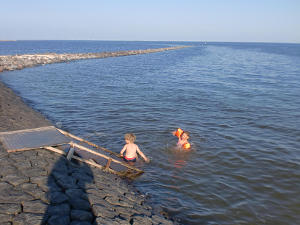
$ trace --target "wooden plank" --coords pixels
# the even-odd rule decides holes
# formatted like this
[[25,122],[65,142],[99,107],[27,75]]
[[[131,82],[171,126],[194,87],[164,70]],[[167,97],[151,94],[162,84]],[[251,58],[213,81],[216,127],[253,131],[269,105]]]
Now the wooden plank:
[[49,146],[45,146],[47,147],[43,147],[43,148],[54,152],[59,154],[66,155],[66,153],[62,150]]
[[[88,164],[101,169],[105,171],[105,167],[89,160],[84,159],[76,156],[74,156],[71,158],[78,160],[76,161],[80,161]],[[49,146],[45,147],[44,148],[46,149],[59,154],[65,155],[67,154],[63,151],[59,149]],[[107,168],[106,171],[107,171],[113,174],[120,175],[119,173],[109,168]]]
[[63,130],[57,128],[57,130],[58,130],[63,134],[72,138],[81,142],[87,143],[88,144],[96,148],[100,149],[116,156],[120,158],[121,158],[120,154],[116,153],[105,148],[97,145],[84,139],[74,135],[70,133]]
[[[114,152],[102,147],[95,144],[84,139],[74,135],[68,132],[57,128],[61,133],[74,139],[88,144],[92,146],[107,152],[112,154],[120,158],[123,158],[120,156],[121,155]],[[123,166],[127,166],[125,167],[136,170],[142,173],[143,173],[143,171],[139,169],[122,162],[116,160],[112,160],[123,165]],[[95,151],[91,152],[94,153],[95,153]],[[104,158],[106,158],[107,156]]]
[[74,146],[78,148],[89,152],[102,157],[108,160],[108,159],[112,159],[113,162],[121,164],[126,167],[137,171],[142,171],[139,169],[134,167],[120,161],[119,161],[107,156],[92,150],[80,145],[76,144],[77,143],[72,143]]

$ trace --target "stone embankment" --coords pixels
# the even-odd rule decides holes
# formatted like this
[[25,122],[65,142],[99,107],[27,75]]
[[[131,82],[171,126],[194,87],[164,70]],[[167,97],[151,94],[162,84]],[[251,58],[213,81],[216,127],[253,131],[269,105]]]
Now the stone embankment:
[[76,60],[101,58],[114,57],[134,55],[152,53],[178,49],[188,47],[186,46],[175,46],[177,47],[160,48],[154,49],[138,50],[134,50],[114,52],[90,53],[65,54],[48,53],[42,54],[37,54],[15,55],[0,55],[0,72],[7,71],[18,70],[29,67],[54,63],[67,62]]
[[7,154],[3,149],[0,152],[0,224],[3,225],[39,225],[43,224],[54,225],[114,225],[124,224],[128,225],[133,224],[137,225],[168,224],[174,224],[162,216],[154,213],[152,208],[145,200],[145,196],[138,193],[122,179],[116,176],[88,166],[84,163],[68,162],[65,158],[44,149]]

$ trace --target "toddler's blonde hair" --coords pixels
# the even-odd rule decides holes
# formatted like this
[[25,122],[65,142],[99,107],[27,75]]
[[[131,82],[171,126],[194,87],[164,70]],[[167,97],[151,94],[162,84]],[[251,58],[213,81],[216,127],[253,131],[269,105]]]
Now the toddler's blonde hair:
[[136,136],[132,133],[127,133],[124,135],[124,139],[127,140],[128,140],[133,143],[136,139]]

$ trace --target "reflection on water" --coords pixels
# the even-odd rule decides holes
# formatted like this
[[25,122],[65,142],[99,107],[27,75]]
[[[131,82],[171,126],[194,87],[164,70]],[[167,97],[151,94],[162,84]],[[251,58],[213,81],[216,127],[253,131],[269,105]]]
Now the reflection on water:
[[[184,224],[296,224],[300,219],[299,197],[300,163],[299,145],[300,127],[300,82],[299,45],[271,44],[251,44],[219,43],[204,45],[193,43],[194,47],[174,51],[144,55],[79,61],[66,64],[56,64],[16,71],[1,73],[1,79],[20,93],[32,105],[54,121],[60,123],[64,129],[114,151],[119,153],[124,143],[123,137],[125,133],[132,132],[137,136],[137,143],[141,149],[151,160],[150,164],[139,163],[146,173],[135,181],[135,185],[145,193],[151,195],[154,203],[160,205]],[[188,152],[176,150],[176,140],[171,133],[177,126],[189,131],[193,149]],[[164,45],[158,42],[145,43],[143,47]],[[93,45],[102,45],[106,42],[93,42]],[[124,48],[124,43],[113,43],[120,44],[119,48]],[[144,44],[139,42],[137,47]]]

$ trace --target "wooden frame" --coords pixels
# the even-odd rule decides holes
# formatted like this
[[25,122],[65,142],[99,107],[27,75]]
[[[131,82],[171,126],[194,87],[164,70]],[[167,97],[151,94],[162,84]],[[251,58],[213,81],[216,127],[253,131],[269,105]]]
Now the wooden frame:
[[[2,132],[2,134],[14,134],[20,132],[27,132],[38,131],[36,132],[43,131],[49,129],[55,129],[61,133],[62,135],[67,137],[73,140],[87,144],[95,148],[110,154],[109,156],[96,151],[89,148],[81,145],[72,141],[57,144],[50,146],[41,145],[40,147],[25,148],[13,149],[7,150],[9,153],[28,150],[41,149],[45,149],[66,156],[68,160],[74,159],[88,164],[92,166],[96,167],[105,171],[132,179],[145,172],[120,160],[114,158],[121,158],[119,154],[97,145],[82,138],[76,136],[70,133],[60,129],[56,128],[53,126],[49,126],[47,127],[43,127],[31,129],[15,131],[6,132]],[[99,157],[106,159],[107,161],[105,165],[101,165],[90,159],[86,159],[73,155],[75,148],[85,151]],[[112,162],[118,164],[122,165],[124,167],[128,170],[119,171],[113,170],[111,167]],[[60,149],[56,148],[57,146],[66,145],[67,143],[71,148],[68,153]]]

